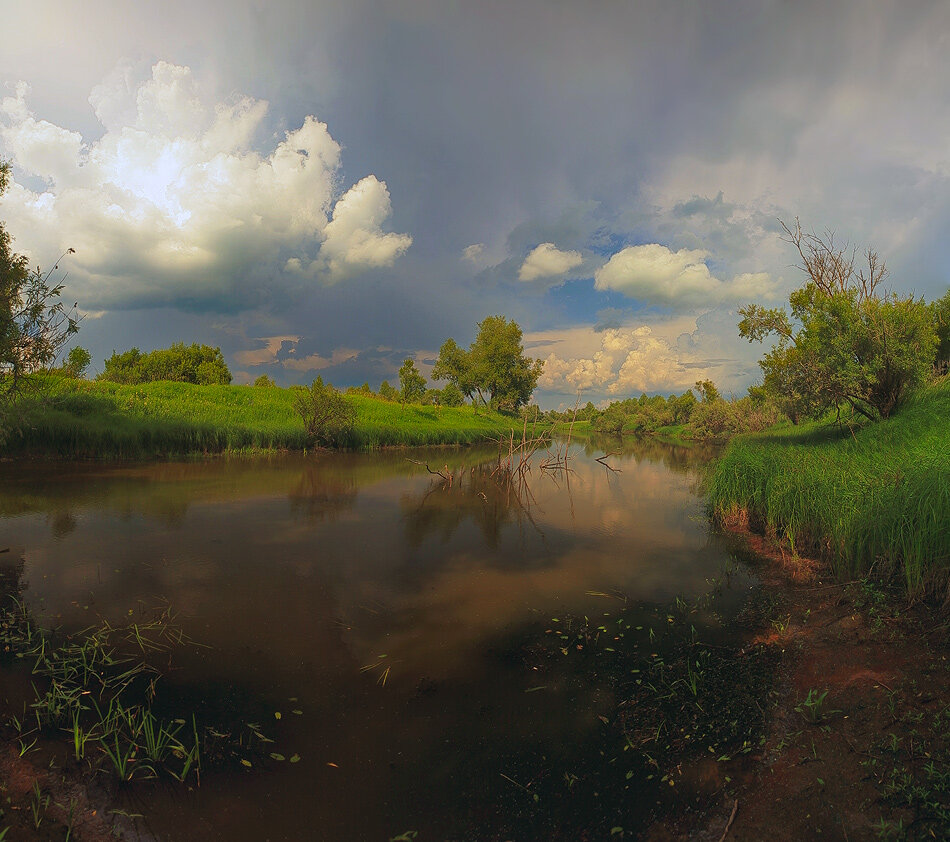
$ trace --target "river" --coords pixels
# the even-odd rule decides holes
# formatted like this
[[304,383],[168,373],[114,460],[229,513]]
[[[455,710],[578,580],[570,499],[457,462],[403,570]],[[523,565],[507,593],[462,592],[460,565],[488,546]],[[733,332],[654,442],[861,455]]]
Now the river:
[[[651,442],[571,444],[570,472],[542,470],[537,455],[525,487],[498,485],[494,448],[393,451],[365,454],[298,454],[141,464],[8,463],[1,467],[0,565],[22,561],[23,596],[40,623],[72,631],[104,618],[115,625],[167,605],[192,643],[173,652],[161,690],[205,719],[221,715],[247,719],[276,742],[267,748],[285,759],[203,767],[200,787],[146,781],[119,795],[125,811],[141,813],[140,829],[163,840],[387,840],[409,832],[423,839],[494,838],[496,826],[532,839],[531,819],[505,819],[512,798],[528,795],[534,768],[569,772],[614,702],[610,684],[552,671],[539,675],[524,646],[565,617],[599,616],[618,604],[641,606],[645,618],[675,598],[697,599],[731,562],[728,549],[709,529],[697,483],[709,452]],[[750,580],[736,573],[719,613],[739,605]],[[525,812],[546,808],[526,798]]]

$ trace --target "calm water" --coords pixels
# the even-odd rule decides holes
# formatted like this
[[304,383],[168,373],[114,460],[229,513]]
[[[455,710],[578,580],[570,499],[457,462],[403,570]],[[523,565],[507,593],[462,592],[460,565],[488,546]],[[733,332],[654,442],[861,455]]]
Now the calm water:
[[[131,795],[131,807],[147,815],[147,830],[167,840],[384,840],[408,830],[419,830],[418,839],[482,838],[478,827],[506,787],[530,765],[530,759],[582,746],[611,700],[607,687],[553,682],[542,691],[517,653],[522,641],[560,615],[601,613],[608,593],[621,593],[645,606],[703,594],[729,557],[708,529],[696,491],[697,471],[708,454],[658,445],[628,444],[608,461],[621,472],[609,473],[593,459],[604,451],[575,446],[570,482],[533,472],[529,496],[500,492],[482,466],[494,452],[441,450],[372,454],[328,454],[127,466],[71,465],[0,466],[0,549],[9,547],[0,564],[23,558],[27,600],[43,622],[79,629],[100,616],[115,622],[167,601],[187,634],[212,648],[178,651],[164,688],[209,712],[218,704],[244,711],[277,740],[274,749],[301,762],[205,773],[199,790],[185,793],[160,784],[144,784]],[[408,458],[455,471],[451,486]]]

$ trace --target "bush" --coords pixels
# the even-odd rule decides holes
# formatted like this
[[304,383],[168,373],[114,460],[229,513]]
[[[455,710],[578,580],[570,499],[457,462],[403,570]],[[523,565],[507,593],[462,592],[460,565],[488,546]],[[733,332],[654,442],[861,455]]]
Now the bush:
[[129,385],[159,381],[186,382],[203,385],[228,385],[232,377],[219,348],[195,343],[189,346],[177,342],[168,349],[161,349],[143,354],[137,347],[120,354],[115,353],[105,361],[105,369],[98,379]]
[[333,446],[342,444],[347,433],[353,428],[356,418],[355,410],[342,394],[330,384],[325,384],[319,376],[309,387],[299,386],[293,387],[294,409],[304,422],[309,442],[313,445]]
[[68,352],[62,368],[62,373],[68,377],[79,378],[83,377],[91,361],[91,356],[89,351],[77,345]]

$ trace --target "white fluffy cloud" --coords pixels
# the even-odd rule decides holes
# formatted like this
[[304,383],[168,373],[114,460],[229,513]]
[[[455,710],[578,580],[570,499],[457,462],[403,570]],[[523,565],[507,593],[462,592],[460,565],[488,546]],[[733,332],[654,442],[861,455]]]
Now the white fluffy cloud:
[[624,398],[646,392],[681,392],[693,386],[698,379],[711,378],[725,391],[743,390],[756,370],[757,348],[750,348],[735,332],[736,313],[721,308],[696,318],[683,316],[659,320],[651,324],[624,325],[596,332],[587,327],[528,335],[533,349],[544,357],[545,364],[539,387],[546,392],[567,395],[581,393],[593,397]]
[[254,136],[262,131],[268,104],[244,96],[208,107],[189,68],[158,61],[148,80],[136,84],[128,67],[120,67],[92,92],[89,100],[106,132],[88,143],[81,135],[35,117],[27,103],[29,87],[22,83],[0,102],[0,148],[28,178],[15,185],[4,198],[4,215],[21,251],[27,251],[34,262],[49,262],[68,246],[77,249],[71,280],[85,305],[111,307],[196,303],[233,308],[236,295],[250,307],[262,284],[280,283],[281,274],[303,273],[329,284],[369,268],[390,266],[412,244],[411,236],[382,231],[392,212],[387,185],[371,174],[340,195],[341,148],[324,124],[309,115],[300,127],[287,132],[264,154],[252,147]]
[[583,258],[580,252],[574,251],[560,251],[553,243],[547,242],[539,245],[530,252],[525,259],[519,271],[519,279],[523,281],[531,281],[544,277],[553,277],[563,275],[583,262]]
[[543,389],[561,393],[588,392],[605,393],[613,396],[660,390],[680,390],[693,385],[697,378],[696,370],[683,366],[686,361],[673,343],[655,333],[649,325],[630,329],[608,329],[601,334],[601,347],[589,357],[562,359],[552,352],[545,360],[544,371],[538,385]]
[[674,252],[664,246],[655,243],[628,247],[613,255],[606,264],[595,272],[595,287],[599,290],[616,290],[629,297],[652,304],[675,308],[689,308],[699,306],[713,306],[720,303],[772,297],[776,288],[767,272],[739,274],[727,283],[712,275],[705,261],[708,255],[706,251],[684,249]]

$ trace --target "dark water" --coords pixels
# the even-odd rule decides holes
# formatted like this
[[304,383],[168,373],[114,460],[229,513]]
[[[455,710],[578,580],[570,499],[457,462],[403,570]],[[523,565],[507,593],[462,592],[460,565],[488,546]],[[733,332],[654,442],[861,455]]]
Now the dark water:
[[[126,466],[76,465],[3,465],[0,504],[0,560],[24,559],[25,597],[42,622],[75,630],[101,617],[116,623],[158,604],[170,604],[187,634],[211,648],[187,647],[176,655],[164,689],[207,713],[224,705],[254,719],[276,741],[272,750],[301,759],[204,772],[197,791],[145,783],[129,794],[127,808],[146,814],[146,830],[168,840],[384,840],[413,829],[420,839],[490,838],[491,811],[538,758],[571,752],[589,739],[612,700],[607,685],[549,682],[542,690],[519,654],[521,644],[562,614],[596,615],[620,593],[646,607],[703,594],[728,561],[728,552],[709,531],[695,487],[707,452],[627,441],[609,473],[593,460],[604,450],[574,445],[571,477],[544,475],[535,466],[527,493],[498,488],[484,465],[495,453],[480,450],[307,455]],[[407,458],[454,471],[451,485]]]

